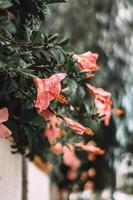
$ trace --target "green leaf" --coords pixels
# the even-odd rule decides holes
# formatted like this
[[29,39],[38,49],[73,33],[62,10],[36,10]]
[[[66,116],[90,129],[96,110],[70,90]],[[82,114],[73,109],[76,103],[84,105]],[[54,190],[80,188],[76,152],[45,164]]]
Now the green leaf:
[[37,76],[33,75],[33,74],[31,70],[26,69],[22,69],[20,70],[19,68],[18,72],[24,76],[26,78],[35,78]]
[[16,29],[13,23],[5,18],[6,17],[1,16],[3,17],[0,17],[0,28],[4,30],[9,32],[14,33],[16,32]]
[[69,39],[64,37],[60,37],[59,39],[58,37],[57,43],[58,45],[63,46],[67,45],[69,41]]
[[31,40],[33,44],[42,44],[44,41],[44,35],[39,31],[33,31],[31,36]]
[[12,3],[10,1],[6,0],[0,0],[0,7],[1,9],[5,9],[11,7],[12,5]]
[[65,0],[46,0],[46,4],[59,3],[65,3],[67,1]]
[[75,52],[75,49],[72,45],[68,45],[63,47],[64,52],[69,54]]
[[76,81],[70,78],[67,78],[67,83],[70,89],[71,95],[73,96],[74,95],[76,91],[78,86]]

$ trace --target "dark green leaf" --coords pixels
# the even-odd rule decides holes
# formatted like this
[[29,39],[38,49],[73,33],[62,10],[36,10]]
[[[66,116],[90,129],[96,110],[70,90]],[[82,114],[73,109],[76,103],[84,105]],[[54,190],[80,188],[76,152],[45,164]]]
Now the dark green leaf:
[[12,3],[8,0],[0,0],[0,7],[1,9],[5,9],[11,7],[12,5]]
[[46,0],[46,4],[59,3],[65,3],[67,1],[65,0]]

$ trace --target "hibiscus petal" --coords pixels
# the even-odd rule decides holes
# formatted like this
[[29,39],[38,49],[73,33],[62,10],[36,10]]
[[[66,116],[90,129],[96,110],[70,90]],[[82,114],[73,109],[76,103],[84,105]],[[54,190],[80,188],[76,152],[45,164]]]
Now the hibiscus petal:
[[0,109],[0,123],[3,122],[4,122],[8,120],[9,113],[8,115],[8,110],[5,106],[4,108]]
[[89,51],[80,55],[74,54],[73,55],[73,60],[74,58],[77,62],[78,67],[81,69],[85,70],[89,70],[89,72],[98,71],[99,69],[99,68],[96,63],[98,56],[98,54],[93,53]]
[[38,112],[42,112],[42,111],[47,109],[50,104],[50,101],[54,100],[56,96],[60,94],[61,88],[61,86],[60,81],[64,79],[66,77],[66,73],[58,73],[53,75],[48,78],[42,78],[44,79],[38,78],[34,78],[33,80],[36,86],[37,90],[37,100],[35,102],[35,107],[40,111]]
[[76,132],[77,134],[82,135],[84,133],[85,127],[83,126],[79,123],[67,117],[65,117],[64,120],[67,126]]
[[6,126],[1,123],[0,124],[0,138],[4,138],[10,136],[12,133]]

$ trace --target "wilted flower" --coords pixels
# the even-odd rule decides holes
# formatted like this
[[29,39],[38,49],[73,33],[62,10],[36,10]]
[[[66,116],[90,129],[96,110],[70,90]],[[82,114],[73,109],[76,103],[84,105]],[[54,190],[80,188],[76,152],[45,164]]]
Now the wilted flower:
[[54,112],[53,114],[49,109],[45,109],[47,110],[44,110],[40,113],[39,114],[47,121],[51,121],[54,116]]
[[68,166],[73,169],[77,169],[80,165],[80,161],[76,156],[74,150],[74,146],[70,144],[67,144],[67,146],[64,146],[64,153],[63,158],[64,164]]
[[84,132],[89,135],[93,135],[94,134],[92,130],[88,128],[85,127],[79,123],[67,117],[65,117],[64,120],[67,126],[77,133],[77,134],[82,135],[83,135]]
[[58,125],[60,125],[62,123],[62,119],[58,117],[53,113],[51,111],[47,109],[47,110],[42,111],[40,114],[46,121],[50,121],[51,124],[55,126]]
[[47,109],[50,104],[50,102],[56,98],[56,96],[58,96],[60,94],[61,90],[61,86],[60,82],[66,77],[66,73],[58,73],[53,75],[48,78],[34,78],[34,82],[36,86],[37,90],[37,100],[35,102],[35,107],[40,111],[38,112],[42,112],[42,111]]
[[59,136],[60,138],[61,133],[60,135],[61,129],[60,130],[59,126],[62,122],[62,119],[58,117],[50,111],[48,109],[43,111],[39,114],[43,117],[44,117],[45,120],[48,121],[47,125],[45,129],[45,132],[44,133],[46,137],[47,137],[49,142],[51,145],[56,143],[56,140]]
[[56,139],[60,136],[60,128],[51,124],[52,123],[48,123],[45,129],[45,133],[44,133],[46,137],[47,137],[50,144],[52,145],[56,143]]
[[95,104],[101,118],[102,116],[104,119],[105,125],[109,125],[109,122],[112,110],[111,108],[112,104],[112,101],[110,100],[111,96],[111,93],[107,92],[101,88],[97,88],[93,86],[92,86],[89,84],[87,84],[87,87],[89,91],[95,98]]
[[86,152],[91,153],[95,155],[101,155],[105,153],[105,151],[99,147],[97,147],[95,142],[93,141],[88,142],[87,144],[85,144],[82,142],[74,144],[76,145],[74,146],[79,147],[85,151],[88,151]]
[[4,125],[3,126],[3,122],[6,122],[8,119],[9,113],[8,115],[8,110],[5,106],[4,108],[0,109],[0,138],[4,138],[9,136],[13,133]]
[[90,153],[92,153],[96,155],[101,155],[105,153],[105,151],[99,147],[97,147],[94,141],[92,141],[88,142],[85,146],[84,143],[81,147],[82,149],[89,152]]

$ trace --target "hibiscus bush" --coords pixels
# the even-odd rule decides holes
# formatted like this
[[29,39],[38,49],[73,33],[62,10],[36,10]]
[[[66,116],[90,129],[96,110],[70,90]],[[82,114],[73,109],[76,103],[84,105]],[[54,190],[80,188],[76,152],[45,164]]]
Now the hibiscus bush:
[[106,152],[96,144],[96,135],[95,130],[98,124],[102,121],[107,125],[109,124],[111,113],[115,112],[112,108],[111,93],[105,91],[105,90],[94,85],[95,81],[94,75],[102,68],[97,64],[98,54],[90,51],[80,54],[69,44],[69,39],[57,34],[50,34],[47,30],[47,23],[45,16],[49,13],[48,9],[48,5],[52,3],[62,3],[66,1],[62,0],[37,0],[33,1],[19,0],[0,0],[0,93],[0,138],[12,137],[13,141],[11,145],[11,149],[12,153],[20,153],[32,160],[42,169],[46,172],[50,174],[51,179],[55,181],[60,187],[64,186],[71,189],[76,182],[79,189],[84,188],[93,188],[93,180],[96,175],[96,170],[93,163],[98,155],[102,155]]

